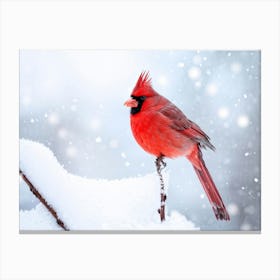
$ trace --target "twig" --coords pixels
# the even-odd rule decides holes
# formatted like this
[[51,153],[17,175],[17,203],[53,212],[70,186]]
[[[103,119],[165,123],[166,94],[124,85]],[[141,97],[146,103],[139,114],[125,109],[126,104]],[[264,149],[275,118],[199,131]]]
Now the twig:
[[161,172],[166,166],[166,164],[163,159],[165,158],[162,156],[158,156],[160,157],[157,157],[155,162],[157,170],[158,176],[159,174],[161,188],[160,191],[160,207],[158,210],[158,212],[160,215],[161,222],[165,220],[165,202],[167,197],[165,191],[164,181]]
[[48,204],[48,203],[40,193],[34,186],[31,182],[21,170],[19,170],[19,173],[22,178],[29,187],[31,191],[40,201],[47,209],[56,220],[57,224],[66,231],[70,230],[65,226],[64,222],[60,219],[59,218],[56,212],[52,206]]

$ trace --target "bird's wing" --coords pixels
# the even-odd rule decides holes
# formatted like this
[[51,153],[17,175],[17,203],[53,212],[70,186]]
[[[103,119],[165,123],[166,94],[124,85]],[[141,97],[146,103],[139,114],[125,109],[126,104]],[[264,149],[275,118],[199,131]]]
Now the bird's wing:
[[173,104],[171,103],[161,108],[159,111],[162,115],[169,119],[170,123],[170,126],[174,129],[178,131],[180,131],[185,135],[201,145],[203,147],[207,146],[208,147],[213,150],[215,150],[215,147],[210,143],[210,139],[208,135],[195,123],[188,119],[180,109]]

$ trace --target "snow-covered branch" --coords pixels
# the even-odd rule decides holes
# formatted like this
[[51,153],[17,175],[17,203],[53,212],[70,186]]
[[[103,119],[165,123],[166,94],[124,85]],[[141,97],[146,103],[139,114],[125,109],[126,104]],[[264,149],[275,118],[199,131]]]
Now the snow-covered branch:
[[[166,208],[166,219],[162,224],[158,218],[159,196],[158,178],[155,172],[142,177],[130,178],[125,178],[118,180],[106,180],[88,179],[70,174],[61,166],[50,149],[39,143],[22,139],[20,142],[20,169],[25,176],[48,205],[55,210],[57,217],[69,230],[183,230],[197,230],[193,223],[189,221],[182,215],[176,211],[169,211]],[[41,204],[35,208],[29,211],[21,211],[21,229],[53,230],[57,230],[52,221],[45,223],[41,220],[47,216],[45,212],[43,213]],[[165,184],[168,181],[166,177]]]

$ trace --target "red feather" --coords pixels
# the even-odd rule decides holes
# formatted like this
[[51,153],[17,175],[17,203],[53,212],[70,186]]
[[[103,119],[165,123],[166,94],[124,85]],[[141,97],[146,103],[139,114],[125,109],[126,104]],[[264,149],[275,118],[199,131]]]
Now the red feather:
[[144,87],[151,87],[151,78],[149,76],[149,72],[147,71],[143,71],[140,75],[136,84],[135,87],[136,90]]

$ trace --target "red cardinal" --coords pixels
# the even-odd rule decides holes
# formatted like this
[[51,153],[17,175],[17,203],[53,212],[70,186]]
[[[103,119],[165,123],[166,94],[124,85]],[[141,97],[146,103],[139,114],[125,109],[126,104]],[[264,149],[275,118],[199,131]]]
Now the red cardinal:
[[130,117],[131,128],[134,136],[138,144],[147,152],[159,158],[167,157],[168,158],[175,158],[180,156],[184,156],[191,162],[196,173],[203,187],[212,206],[214,212],[217,219],[226,220],[230,220],[228,212],[206,166],[202,156],[201,148],[209,148],[215,150],[214,146],[210,143],[210,139],[202,130],[199,126],[187,118],[180,109],[167,99],[159,94],[152,88],[151,81],[148,72],[142,72],[131,94],[131,99],[125,102],[125,105],[131,108]]

